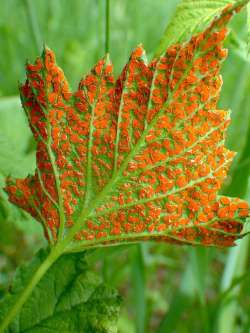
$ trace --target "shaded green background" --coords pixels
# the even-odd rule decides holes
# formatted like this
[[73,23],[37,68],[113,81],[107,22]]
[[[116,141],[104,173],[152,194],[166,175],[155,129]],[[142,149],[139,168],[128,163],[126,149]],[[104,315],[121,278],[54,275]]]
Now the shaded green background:
[[[117,287],[124,298],[119,325],[119,333],[141,333],[145,332],[168,333],[250,333],[250,287],[249,240],[246,236],[234,249],[225,250],[169,246],[165,244],[146,243],[140,245],[119,247],[114,249],[103,249],[90,253],[89,259],[107,282]],[[56,52],[58,64],[64,69],[72,88],[75,88],[79,80],[104,53],[105,27],[105,0],[100,0],[0,0],[0,169],[0,186],[4,185],[4,178],[10,174],[17,177],[23,177],[35,169],[35,146],[19,103],[17,82],[25,79],[24,65],[26,59],[34,60],[41,52],[44,43]],[[223,191],[229,195],[250,199],[249,177],[250,162],[250,63],[246,53],[246,13],[242,12],[233,22],[231,26],[232,30],[226,42],[230,52],[229,57],[223,67],[224,83],[219,106],[232,109],[232,123],[228,132],[227,146],[238,153]],[[110,53],[117,75],[126,62],[131,51],[137,44],[143,43],[149,58],[152,56],[167,23],[173,14],[178,0],[111,0],[111,30]],[[6,289],[10,278],[17,265],[31,257],[38,248],[43,245],[42,232],[39,226],[26,214],[8,203],[6,196],[1,189],[0,196],[0,298]]]

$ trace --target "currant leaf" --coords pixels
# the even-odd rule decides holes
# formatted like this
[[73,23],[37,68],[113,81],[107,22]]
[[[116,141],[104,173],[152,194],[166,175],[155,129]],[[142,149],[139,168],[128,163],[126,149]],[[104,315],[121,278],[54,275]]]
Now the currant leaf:
[[[63,255],[47,272],[39,282],[33,291],[29,299],[4,333],[23,333],[21,332],[44,333],[65,332],[72,333],[85,332],[108,333],[117,333],[117,323],[121,301],[120,297],[115,290],[102,283],[96,273],[89,270],[86,262],[82,253]],[[13,305],[19,298],[22,291],[31,278],[34,273],[46,258],[48,254],[46,249],[38,252],[31,262],[20,267],[16,272],[13,283],[9,293],[0,301],[0,322],[2,322]]]
[[37,143],[37,168],[35,174],[24,179],[8,179],[6,188],[10,201],[23,208],[44,225],[47,236],[55,241],[66,239],[73,249],[133,241],[156,239],[175,243],[230,246],[240,237],[244,222],[248,216],[248,203],[242,200],[218,195],[220,189],[235,153],[228,150],[224,145],[225,133],[230,121],[229,111],[216,109],[222,82],[219,72],[228,51],[222,48],[227,32],[226,25],[240,6],[227,6],[205,31],[194,36],[187,43],[171,45],[165,53],[148,64],[143,47],[139,46],[134,50],[120,77],[115,81],[112,72],[112,65],[108,57],[103,58],[80,83],[77,91],[72,94],[62,71],[56,64],[53,52],[47,48],[34,64],[27,64],[27,80],[20,88],[22,103]]

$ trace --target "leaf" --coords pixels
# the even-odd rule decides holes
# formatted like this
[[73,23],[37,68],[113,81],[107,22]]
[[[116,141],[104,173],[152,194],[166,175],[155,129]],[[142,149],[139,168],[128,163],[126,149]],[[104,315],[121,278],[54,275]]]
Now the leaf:
[[225,132],[230,122],[229,112],[216,109],[222,82],[219,71],[227,52],[221,47],[227,31],[226,25],[235,11],[239,10],[238,6],[228,6],[207,30],[192,37],[189,42],[170,46],[163,55],[147,65],[144,51],[141,46],[135,49],[119,78],[115,82],[112,72],[112,66],[108,57],[103,58],[80,83],[77,91],[72,94],[62,71],[56,64],[53,52],[46,48],[42,56],[35,63],[27,65],[27,81],[20,88],[22,103],[37,143],[37,168],[34,176],[16,180],[9,178],[6,187],[10,200],[27,211],[47,228],[49,237],[56,242],[62,241],[67,251],[116,243],[153,239],[181,244],[197,244],[223,246],[231,246],[239,236],[248,213],[248,203],[242,200],[217,195],[226,176],[231,162],[235,154],[224,147]]
[[242,2],[238,0],[182,0],[180,4],[178,5],[174,16],[170,22],[167,26],[162,38],[157,49],[156,54],[158,56],[168,47],[173,43],[182,42],[185,40],[195,32],[209,23],[213,20],[216,15],[220,14],[226,5],[234,3],[236,4]]
[[[29,299],[25,304],[16,318],[5,332],[18,333],[24,332],[41,333],[52,333],[56,332],[69,333],[91,332],[100,333],[113,333],[117,332],[116,326],[119,310],[120,298],[114,290],[102,284],[98,276],[94,273],[88,270],[83,254],[72,254],[63,256],[54,264],[40,281],[33,291]],[[40,251],[32,261],[32,262],[20,268],[17,272],[10,292],[0,303],[0,323],[12,305],[20,295],[20,293],[33,274],[47,256],[47,251]]]

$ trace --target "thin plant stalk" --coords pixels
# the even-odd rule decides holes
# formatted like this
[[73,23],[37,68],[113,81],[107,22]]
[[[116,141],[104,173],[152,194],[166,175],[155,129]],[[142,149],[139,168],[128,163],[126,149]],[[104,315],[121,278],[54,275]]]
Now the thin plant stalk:
[[[248,253],[249,249],[250,240],[249,236],[240,241],[240,243],[237,247],[230,249],[227,260],[224,273],[222,280],[221,291],[225,291],[233,282],[237,277],[242,276],[246,272],[247,268]],[[228,296],[225,302],[221,307],[219,313],[217,324],[217,328],[216,332],[221,333],[234,333],[236,328],[236,318],[238,310],[238,298],[240,291],[240,284],[238,287],[233,289]]]
[[106,0],[105,18],[105,52],[106,54],[109,53],[110,47],[110,0]]
[[37,51],[40,53],[42,45],[42,39],[36,13],[34,6],[34,2],[33,2],[30,0],[23,0],[25,7],[27,17],[33,37]]

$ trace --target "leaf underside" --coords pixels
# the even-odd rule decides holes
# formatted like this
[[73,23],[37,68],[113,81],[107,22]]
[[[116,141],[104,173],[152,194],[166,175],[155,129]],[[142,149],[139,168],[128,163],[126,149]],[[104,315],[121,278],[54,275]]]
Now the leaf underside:
[[24,179],[8,179],[6,188],[10,201],[23,208],[44,225],[47,238],[56,241],[72,233],[75,246],[84,247],[141,240],[155,239],[182,244],[196,244],[222,246],[231,246],[239,236],[248,213],[248,204],[243,200],[217,195],[225,178],[234,154],[224,146],[225,132],[230,122],[229,111],[216,109],[222,82],[219,72],[227,52],[222,46],[227,31],[226,26],[236,8],[228,6],[207,30],[194,36],[188,42],[171,46],[158,58],[147,64],[145,53],[141,45],[135,49],[119,78],[115,80],[112,73],[112,66],[108,57],[103,58],[80,83],[77,91],[72,94],[62,71],[56,64],[53,52],[47,48],[34,64],[27,64],[27,80],[20,88],[21,100],[37,144],[37,168],[35,174]]
[[[87,265],[82,254],[69,254],[61,257],[49,270],[36,287],[27,302],[5,333],[55,333],[53,332],[72,333],[113,333],[117,332],[117,322],[121,300],[115,291],[101,283],[99,277],[94,273],[87,269]],[[18,298],[22,290],[47,255],[46,251],[40,251],[30,263],[19,268],[15,276],[13,284],[9,293],[0,303],[0,323],[8,311]]]

